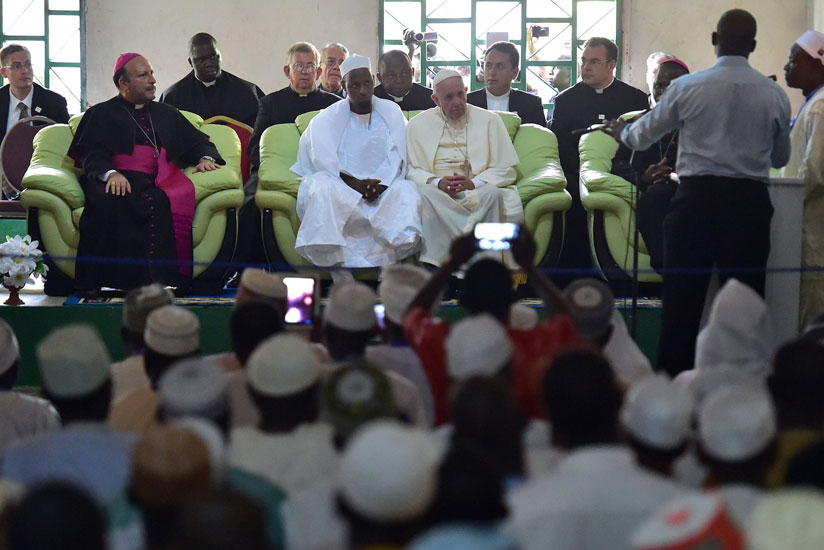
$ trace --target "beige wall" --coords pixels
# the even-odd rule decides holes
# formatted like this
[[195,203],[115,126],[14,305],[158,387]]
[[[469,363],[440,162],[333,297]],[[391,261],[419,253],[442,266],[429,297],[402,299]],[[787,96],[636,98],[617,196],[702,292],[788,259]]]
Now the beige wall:
[[793,112],[800,107],[803,98],[800,91],[786,87],[783,76],[783,67],[787,60],[790,47],[799,36],[812,25],[814,3],[821,0],[737,0],[719,3],[715,0],[624,0],[624,79],[645,90],[646,57],[654,51],[666,51],[681,57],[693,71],[709,67],[715,59],[710,37],[721,14],[728,9],[739,8],[749,10],[758,21],[757,47],[750,59],[752,66],[766,75],[776,75],[793,103]]
[[294,41],[307,40],[319,47],[330,41],[341,41],[353,51],[375,58],[377,51],[378,0],[237,0],[230,2],[207,0],[148,0],[138,3],[121,0],[86,0],[86,43],[87,97],[90,105],[114,96],[115,90],[111,78],[113,64],[119,54],[125,51],[137,51],[145,55],[153,64],[160,92],[188,72],[187,41],[195,33],[203,31],[213,34],[220,43],[226,70],[256,83],[267,93],[285,86],[287,81],[282,72],[284,52]]

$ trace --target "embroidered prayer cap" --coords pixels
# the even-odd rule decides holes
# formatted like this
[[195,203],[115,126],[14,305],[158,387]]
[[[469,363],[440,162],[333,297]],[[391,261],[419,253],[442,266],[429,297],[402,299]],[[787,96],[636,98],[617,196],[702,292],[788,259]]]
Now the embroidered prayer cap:
[[807,30],[796,42],[799,46],[812,57],[818,60],[824,64],[824,34],[814,30]]
[[372,329],[376,326],[377,321],[374,310],[377,300],[377,296],[373,290],[365,284],[356,282],[348,282],[333,285],[330,292],[324,315],[325,322],[338,328],[354,332],[360,332]]
[[342,456],[338,476],[338,491],[348,506],[360,515],[375,522],[398,522],[411,520],[423,516],[434,499],[437,483],[437,469],[440,458],[437,446],[424,431],[402,425],[396,421],[379,420],[362,427],[349,442]]
[[206,444],[190,430],[179,426],[167,425],[158,425],[150,428],[136,444],[132,456],[132,470],[131,489],[133,494],[142,505],[153,507],[179,506],[193,494],[208,484],[211,478],[210,458]]
[[811,489],[789,489],[766,494],[760,498],[751,516],[747,530],[748,545],[751,550],[800,550],[824,548],[824,496],[820,491]]
[[403,264],[392,264],[384,267],[381,272],[381,282],[378,288],[378,294],[385,308],[385,317],[396,324],[401,325],[405,314],[410,304],[419,291],[425,286],[430,277],[430,273],[425,269],[421,267]]
[[729,516],[723,499],[719,493],[695,493],[671,499],[655,510],[636,530],[629,545],[635,550],[696,550],[700,548],[712,548],[718,550],[744,550],[744,537]]
[[365,68],[372,72],[371,62],[370,58],[353,53],[343,61],[340,66],[341,74],[342,79],[351,71],[357,69]]
[[461,74],[453,69],[442,68],[436,75],[432,82],[432,89],[435,90],[438,85],[445,80],[455,77],[462,78]]
[[89,394],[100,387],[104,382],[110,379],[110,356],[96,329],[87,324],[72,324],[53,330],[36,346],[36,353],[45,388],[53,395],[63,398],[81,397]]
[[447,370],[450,378],[454,380],[463,380],[475,375],[486,376],[493,376],[509,364],[513,353],[513,347],[511,341],[504,325],[490,314],[484,313],[467,317],[452,326],[446,340]]
[[208,451],[213,481],[220,482],[226,468],[228,458],[226,446],[226,439],[217,424],[210,420],[198,417],[187,416],[173,420],[170,425],[181,427],[190,431],[200,439],[205,445]]
[[337,369],[325,380],[322,397],[324,414],[335,429],[336,434],[346,439],[361,426],[370,421],[380,418],[392,417],[396,414],[396,410],[390,383],[388,377],[379,369],[365,362],[353,362]]
[[0,374],[4,373],[16,362],[20,359],[20,354],[19,343],[13,330],[9,324],[4,320],[0,319]]
[[183,360],[177,363],[164,373],[160,379],[158,385],[163,410],[168,418],[191,416],[216,419],[228,411],[228,376],[216,360],[208,357],[198,357]]
[[143,57],[140,53],[128,52],[120,55],[117,59],[113,70],[113,74],[117,73],[120,69],[124,67],[128,62],[137,57]]
[[704,451],[715,459],[727,462],[740,462],[750,459],[765,449],[777,434],[775,410],[771,398],[766,391],[745,387],[730,387],[719,389],[708,396],[701,405],[699,413],[699,438]]
[[134,289],[128,292],[125,298],[123,309],[122,325],[130,331],[141,333],[145,330],[146,320],[149,314],[154,310],[163,306],[172,304],[174,301],[174,295],[172,291],[159,284],[154,283],[149,285]]
[[199,349],[199,332],[200,324],[198,318],[191,312],[181,307],[173,305],[167,305],[152,311],[147,318],[144,334],[144,341],[147,347],[158,353],[169,356],[181,356],[189,354]]
[[569,303],[572,315],[576,322],[579,332],[587,338],[599,338],[610,327],[614,305],[614,296],[609,287],[601,281],[593,278],[582,278],[574,281],[565,288],[564,295]]
[[620,415],[621,425],[632,437],[644,444],[657,449],[672,450],[685,442],[689,435],[693,408],[691,396],[686,392],[680,391],[670,382],[666,375],[654,375],[642,379],[632,386],[624,401]]
[[246,367],[250,385],[259,393],[273,397],[283,397],[296,394],[317,383],[320,377],[321,367],[319,360],[307,341],[297,336],[289,334],[278,334],[267,339],[258,346],[251,356]]
[[511,305],[509,315],[509,326],[516,329],[525,330],[529,330],[535,327],[539,322],[537,311],[533,308],[517,302],[516,302]]
[[266,298],[283,299],[287,299],[287,288],[281,276],[258,268],[246,268],[241,276],[240,284],[244,288],[253,293]]

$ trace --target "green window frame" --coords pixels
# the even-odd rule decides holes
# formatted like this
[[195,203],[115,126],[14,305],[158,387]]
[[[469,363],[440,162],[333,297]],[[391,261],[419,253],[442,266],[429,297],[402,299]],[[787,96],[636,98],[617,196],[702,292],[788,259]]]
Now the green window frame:
[[[43,6],[43,32],[35,34],[6,34],[6,22],[4,18],[4,3],[24,3],[20,0],[0,0],[0,44],[5,44],[9,42],[21,42],[25,43],[42,42],[45,53],[44,57],[45,61],[42,85],[47,88],[51,88],[52,80],[58,80],[59,76],[53,69],[66,68],[78,68],[80,72],[80,86],[78,90],[68,86],[67,88],[73,96],[69,103],[71,112],[72,100],[79,101],[80,111],[84,111],[86,107],[86,78],[85,55],[85,0],[78,0],[78,9],[51,9],[49,0],[42,0]],[[69,16],[78,18],[79,28],[79,62],[54,61],[54,57],[60,52],[52,52],[50,25],[54,16]],[[5,84],[5,80],[0,75],[0,83]]]

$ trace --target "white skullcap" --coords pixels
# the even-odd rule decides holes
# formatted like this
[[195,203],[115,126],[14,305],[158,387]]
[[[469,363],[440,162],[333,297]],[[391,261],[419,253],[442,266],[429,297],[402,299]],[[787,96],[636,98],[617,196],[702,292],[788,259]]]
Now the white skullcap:
[[353,437],[343,453],[339,469],[338,486],[342,498],[354,511],[368,519],[377,522],[397,522],[415,519],[424,514],[434,499],[437,484],[438,448],[426,433],[421,430],[404,426],[395,421],[379,420],[362,427]]
[[764,391],[742,387],[729,387],[719,389],[708,396],[701,405],[699,415],[699,436],[701,444],[706,453],[716,459],[728,462],[738,462],[750,459],[762,451],[777,436],[775,411],[770,396]]
[[219,427],[212,421],[198,417],[182,417],[171,422],[171,425],[181,427],[187,429],[201,440],[207,448],[210,460],[212,477],[216,482],[220,482],[227,465],[227,458],[226,441],[224,436]]
[[706,547],[721,550],[743,550],[743,536],[728,515],[723,498],[719,493],[692,493],[674,498],[655,509],[650,517],[639,526],[632,537],[630,545],[634,550],[686,550]]
[[338,328],[354,332],[366,331],[375,328],[377,321],[374,310],[377,300],[377,296],[373,290],[364,283],[348,282],[333,285],[330,291],[328,301],[324,315],[325,322]]
[[517,302],[516,302],[511,305],[509,315],[509,326],[516,329],[525,330],[533,329],[537,325],[539,320],[537,311],[533,308]]
[[280,275],[267,272],[263,269],[251,268],[247,268],[242,272],[240,283],[245,289],[253,293],[266,298],[283,299],[287,299],[287,288]]
[[488,376],[493,376],[509,363],[512,357],[513,349],[511,341],[504,325],[494,317],[485,313],[468,317],[453,325],[446,340],[447,370],[450,378],[454,380],[463,380],[475,375]]
[[664,450],[672,450],[683,444],[689,435],[693,404],[690,395],[675,388],[664,374],[645,377],[632,386],[624,401],[620,415],[621,424],[626,431],[639,442],[654,448]]
[[824,63],[824,34],[814,30],[807,30],[796,42],[799,46],[812,57]]
[[149,314],[154,310],[165,305],[173,304],[174,300],[174,295],[171,290],[167,289],[159,284],[155,283],[132,290],[126,295],[123,307],[122,325],[126,328],[134,332],[141,333],[145,330],[146,320]]
[[442,82],[450,78],[457,77],[462,79],[462,75],[458,72],[452,69],[442,68],[436,75],[432,82],[432,86],[433,90]]
[[216,360],[206,357],[198,357],[184,360],[176,363],[160,377],[158,388],[164,413],[170,418],[193,416],[215,419],[227,411],[228,397],[227,374]]
[[612,292],[604,282],[593,278],[582,278],[572,282],[564,290],[564,296],[569,303],[571,314],[576,322],[579,332],[587,338],[599,338],[611,326],[612,314],[614,307],[614,297]]
[[312,350],[308,342],[297,336],[289,334],[278,334],[267,339],[258,346],[251,356],[246,367],[250,384],[259,393],[274,397],[282,397],[296,394],[308,388],[319,380],[321,367],[316,355]]
[[144,341],[147,347],[158,353],[169,356],[181,356],[189,354],[199,349],[199,332],[200,324],[198,318],[191,312],[181,307],[173,305],[166,305],[155,310],[148,316],[144,333]]
[[342,79],[347,74],[353,70],[365,68],[372,72],[371,62],[370,58],[353,53],[344,60],[340,67]]
[[426,269],[416,266],[401,264],[392,264],[384,267],[381,272],[382,281],[378,288],[378,294],[385,307],[385,315],[389,320],[398,325],[402,324],[404,315],[413,299],[429,280],[430,274]]
[[824,547],[824,497],[819,490],[805,489],[791,489],[766,494],[760,499],[751,516],[747,531],[748,547],[752,550],[817,550]]
[[110,356],[98,333],[90,324],[74,324],[55,329],[37,345],[36,352],[45,388],[53,395],[63,398],[69,398],[85,396],[97,389],[106,381],[110,379]]
[[4,320],[0,319],[0,374],[5,373],[14,363],[20,359],[20,354],[19,343],[13,330],[9,324]]

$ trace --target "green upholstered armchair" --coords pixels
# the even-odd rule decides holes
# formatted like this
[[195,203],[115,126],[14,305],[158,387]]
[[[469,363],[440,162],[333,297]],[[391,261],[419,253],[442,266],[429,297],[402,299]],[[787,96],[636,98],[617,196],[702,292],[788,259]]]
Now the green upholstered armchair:
[[[614,282],[625,282],[630,280],[634,261],[634,233],[636,188],[629,181],[610,173],[613,158],[617,152],[618,144],[613,138],[600,131],[595,131],[581,137],[579,144],[580,168],[580,194],[582,203],[588,214],[589,235],[593,255],[599,268],[607,279]],[[661,281],[660,276],[650,270],[650,256],[639,233],[638,238],[638,253],[639,283],[657,283]]]
[[[75,259],[79,242],[79,223],[86,199],[77,178],[82,172],[66,154],[82,114],[72,118],[68,124],[58,124],[43,129],[34,139],[34,152],[31,163],[23,179],[24,190],[20,199],[27,211],[28,231],[46,253],[50,268],[45,291],[51,295],[64,295],[72,290],[75,271]],[[236,243],[237,211],[243,203],[242,181],[240,175],[240,141],[232,128],[218,124],[203,124],[200,116],[183,112],[192,123],[209,136],[226,162],[225,166],[218,170],[193,174],[191,167],[184,171],[194,183],[197,201],[193,221],[193,241],[194,277],[192,291],[197,292],[210,292],[222,289],[227,263],[231,261]]]
[[[564,212],[571,206],[571,197],[565,189],[566,181],[559,163],[557,140],[551,131],[533,124],[521,125],[519,117],[509,113],[499,112],[506,126],[520,160],[517,170],[516,186],[523,202],[526,224],[536,240],[535,263],[550,267],[555,265],[563,243]],[[318,111],[300,115],[294,124],[281,124],[270,127],[263,133],[260,144],[259,183],[255,199],[262,212],[263,243],[270,266],[281,266],[286,263],[294,267],[311,265],[294,251],[294,246],[300,222],[296,214],[296,200],[300,178],[290,170],[297,157],[300,136]],[[404,113],[409,120],[417,111]]]

